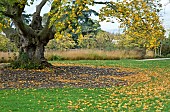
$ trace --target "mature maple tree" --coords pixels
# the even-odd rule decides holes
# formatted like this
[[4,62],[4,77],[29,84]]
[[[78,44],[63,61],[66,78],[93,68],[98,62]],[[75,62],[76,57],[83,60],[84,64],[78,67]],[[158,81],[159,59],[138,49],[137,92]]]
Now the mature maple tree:
[[[2,30],[6,35],[9,38],[13,41],[15,41],[16,45],[18,46],[20,55],[19,54],[19,60],[21,60],[23,65],[24,61],[25,57],[27,57],[28,58],[26,62],[33,62],[40,65],[45,64],[43,63],[47,64],[47,62],[45,58],[44,57],[44,48],[50,40],[56,37],[60,38],[62,35],[67,33],[68,36],[72,36],[67,32],[73,31],[71,32],[77,33],[81,32],[81,28],[78,24],[78,16],[81,15],[83,10],[88,10],[87,4],[88,4],[92,1],[88,0],[78,0],[74,1],[66,0],[41,0],[41,1],[36,7],[36,11],[32,14],[32,18],[31,23],[26,22],[24,18],[23,14],[25,11],[25,7],[33,4],[34,0],[28,1],[30,0],[1,0],[0,3],[0,16],[1,20],[0,22],[0,26]],[[51,7],[44,25],[42,25],[42,18],[40,14],[43,8],[47,2],[51,2]],[[13,23],[15,27],[10,27],[11,23]],[[23,54],[24,58],[20,58]]]

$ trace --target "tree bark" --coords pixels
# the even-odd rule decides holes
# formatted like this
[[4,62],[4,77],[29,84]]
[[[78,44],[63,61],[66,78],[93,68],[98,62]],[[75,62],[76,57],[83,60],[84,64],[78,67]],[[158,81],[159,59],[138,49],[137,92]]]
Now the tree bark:
[[[37,65],[41,67],[42,69],[42,66],[47,66],[51,65],[49,64],[48,63],[44,56],[45,47],[47,44],[49,40],[42,36],[27,35],[27,36],[21,35],[20,36],[19,56],[18,60],[22,60],[23,63],[25,60],[25,64],[27,64],[28,59],[30,62],[28,63],[32,63]],[[45,38],[46,40],[43,39],[43,40],[40,39]],[[27,58],[24,57],[23,59],[23,56],[26,56]],[[28,36],[29,36],[29,38],[27,37]]]
[[35,60],[39,62],[41,62],[45,61],[44,52],[44,46],[46,46],[42,43],[36,44],[31,43],[33,42],[28,42],[31,44],[27,45],[28,44],[23,42],[22,46],[20,48],[20,53],[22,54],[23,53],[28,55],[26,56],[28,56],[30,60],[34,61]]

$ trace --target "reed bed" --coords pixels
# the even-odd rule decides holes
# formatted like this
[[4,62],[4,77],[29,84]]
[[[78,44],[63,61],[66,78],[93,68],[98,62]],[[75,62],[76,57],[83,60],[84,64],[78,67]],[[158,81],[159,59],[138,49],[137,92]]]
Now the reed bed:
[[[92,49],[72,49],[74,50],[58,51],[46,51],[45,53],[45,57],[46,59],[51,61],[56,60],[111,60],[128,59],[140,59],[144,58],[145,54],[145,53],[139,50],[120,50],[108,51]],[[18,55],[18,53],[14,52],[0,52],[0,62],[2,63],[11,61],[16,59]]]
[[145,54],[145,53],[139,50],[118,50],[110,51],[98,50],[94,49],[96,50],[88,49],[75,49],[75,50],[59,51],[49,51],[45,52],[45,57],[49,60],[54,60],[58,59],[65,60],[107,60],[124,59],[140,59],[144,58]]
[[4,63],[12,61],[16,59],[18,55],[18,53],[16,52],[0,52],[0,63]]

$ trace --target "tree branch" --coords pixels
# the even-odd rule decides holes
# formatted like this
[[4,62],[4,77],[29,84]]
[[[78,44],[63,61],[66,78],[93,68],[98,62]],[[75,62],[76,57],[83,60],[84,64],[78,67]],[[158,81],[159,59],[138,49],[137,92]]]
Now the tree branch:
[[17,29],[19,29],[22,33],[22,34],[26,36],[28,32],[29,28],[28,30],[29,27],[26,28],[26,26],[23,21],[21,17],[14,17],[14,19],[12,19]]
[[40,4],[36,6],[36,12],[35,13],[39,15],[40,15],[40,13],[43,7],[46,3],[48,0],[42,0]]
[[[50,22],[51,17],[52,19],[52,15],[49,15],[48,17],[45,25],[41,32],[40,31],[39,35],[44,35],[44,32],[48,31],[52,31],[53,25],[50,27],[49,28]],[[52,5],[50,11],[51,12],[55,9],[55,5]],[[54,12],[55,14],[58,10],[57,8],[56,11]]]
[[30,25],[33,30],[42,30],[43,29],[42,22],[42,16],[41,18],[40,13],[43,7],[46,3],[48,0],[42,0],[39,5],[36,6],[36,10],[33,14],[33,16],[32,21]]
[[92,3],[97,4],[107,4],[111,2],[95,2],[95,1]]
[[6,12],[0,11],[0,13],[1,13],[5,16],[10,17],[8,18],[13,18],[14,16]]

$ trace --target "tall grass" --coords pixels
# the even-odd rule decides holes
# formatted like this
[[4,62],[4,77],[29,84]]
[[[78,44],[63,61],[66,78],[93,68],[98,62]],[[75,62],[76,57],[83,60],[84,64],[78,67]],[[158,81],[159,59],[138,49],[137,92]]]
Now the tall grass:
[[0,52],[0,63],[4,63],[9,62],[16,59],[16,58],[18,54],[19,53],[13,52]]
[[146,55],[144,53],[138,50],[118,50],[110,51],[98,50],[94,49],[96,50],[88,49],[76,49],[76,50],[60,51],[48,51],[45,53],[45,57],[49,60],[57,59],[70,60],[110,60],[115,59],[113,60],[118,59],[138,59],[145,58],[142,56]]
[[[128,59],[140,59],[144,58],[145,53],[139,50],[120,50],[108,51],[93,49],[73,49],[75,50],[59,51],[46,51],[45,54],[45,58],[48,60],[111,60]],[[15,59],[18,55],[18,53],[1,52],[0,53],[0,62],[8,62]]]

